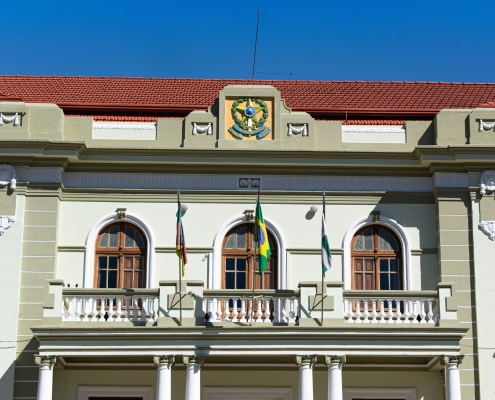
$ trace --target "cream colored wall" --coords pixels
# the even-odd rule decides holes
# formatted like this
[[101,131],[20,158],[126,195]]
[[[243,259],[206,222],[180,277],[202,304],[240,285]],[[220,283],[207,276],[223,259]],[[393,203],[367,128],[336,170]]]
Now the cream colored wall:
[[[495,343],[495,337],[493,333],[495,330],[495,321],[491,316],[493,312],[492,308],[495,303],[495,293],[494,289],[495,273],[493,258],[495,247],[495,242],[491,241],[477,226],[480,221],[479,204],[477,201],[472,201],[472,231],[474,250],[474,283],[476,303],[475,311],[477,324],[476,331],[477,341],[471,340],[472,344],[476,348],[464,346],[461,347],[463,353],[478,353],[478,359],[479,388],[481,399],[486,399],[493,398],[495,393]],[[482,217],[494,221],[495,215],[485,215]]]
[[[0,316],[0,338],[2,350],[0,348],[0,400],[9,400],[13,398],[15,364],[17,345],[16,347],[17,333],[17,320],[19,312],[19,296],[21,280],[21,263],[23,236],[24,220],[25,188],[18,188],[17,193],[13,195],[17,197],[15,214],[16,220],[12,226],[1,236],[0,245],[0,249],[2,272],[2,289],[0,292],[0,297],[3,310]],[[3,189],[0,194],[2,196],[6,195]]]
[[[123,207],[146,222],[154,234],[157,250],[155,262],[154,287],[162,279],[177,279],[177,258],[174,251],[177,203],[98,202],[62,201],[60,207],[59,245],[57,278],[63,279],[73,287],[76,283],[82,288],[83,282],[84,248],[89,231],[101,218]],[[339,252],[345,233],[358,218],[364,217],[374,210],[380,210],[382,214],[397,220],[403,227],[409,238],[412,249],[436,249],[435,205],[423,204],[419,205],[403,204],[358,205],[331,204],[327,206],[327,227],[331,248],[336,249],[333,261],[335,267],[328,273],[327,280],[342,281],[342,256]],[[264,217],[279,228],[287,246],[288,288],[297,288],[299,281],[318,280],[321,276],[319,252],[321,236],[321,209],[315,216],[307,215],[311,204],[263,204]],[[190,202],[189,207],[183,218],[189,260],[186,278],[208,281],[212,259],[208,257],[216,234],[229,219],[241,214],[247,209],[254,209],[254,196],[246,195],[247,200],[252,197],[253,203],[235,204]],[[413,289],[435,288],[437,282],[436,255],[412,255]]]
[[[53,400],[77,400],[77,385],[108,386],[156,386],[156,372],[152,370],[122,371],[100,370],[56,370],[54,376],[54,389]],[[439,372],[386,371],[378,372],[345,370],[344,366],[343,377],[343,387],[361,387],[408,388],[415,387],[417,391],[417,400],[438,400],[443,399],[443,392]],[[294,400],[298,398],[298,385],[299,381],[297,367],[287,368],[283,371],[263,370],[253,371],[209,369],[205,366],[201,372],[202,387],[208,386],[213,387],[221,386],[240,387],[248,386],[255,387],[293,387]],[[327,400],[327,371],[321,367],[313,372],[314,386],[314,400]],[[172,373],[172,400],[182,400],[185,396],[185,370],[175,368]]]

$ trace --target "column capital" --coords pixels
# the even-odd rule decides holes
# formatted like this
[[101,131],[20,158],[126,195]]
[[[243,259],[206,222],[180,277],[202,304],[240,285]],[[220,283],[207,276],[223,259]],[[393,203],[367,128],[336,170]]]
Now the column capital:
[[161,367],[165,366],[169,368],[173,366],[175,363],[175,356],[173,355],[164,355],[160,356],[154,356],[153,359],[154,362],[157,367]]
[[440,358],[440,361],[441,365],[445,366],[448,365],[452,365],[452,364],[456,366],[457,369],[460,364],[461,364],[464,357],[464,355],[460,354],[459,355],[449,356],[442,355]]
[[51,370],[57,363],[57,356],[46,356],[36,355],[34,356],[35,362],[40,368],[45,367],[49,367]]
[[311,369],[317,361],[317,356],[315,355],[296,355],[295,358],[295,363],[300,367],[305,364],[310,364]]
[[346,361],[346,356],[344,355],[325,355],[325,364],[329,367],[332,365],[338,365],[340,370],[342,368]]
[[188,367],[192,366],[197,365],[200,367],[204,364],[204,357],[200,356],[193,355],[189,356],[185,355],[183,357],[183,363]]

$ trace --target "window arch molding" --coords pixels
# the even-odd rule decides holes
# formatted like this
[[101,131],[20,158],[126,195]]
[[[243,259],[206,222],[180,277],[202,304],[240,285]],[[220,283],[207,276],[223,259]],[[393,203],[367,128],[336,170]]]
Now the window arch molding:
[[411,251],[409,238],[404,229],[397,221],[384,215],[380,215],[380,221],[373,221],[373,214],[359,219],[353,223],[344,236],[342,244],[343,250],[343,272],[344,290],[351,290],[352,286],[352,278],[351,274],[352,270],[351,255],[352,251],[351,246],[354,235],[362,228],[368,225],[381,225],[389,228],[398,236],[402,249],[402,264],[403,268],[402,283],[404,290],[412,290]]
[[116,222],[120,222],[121,221],[133,224],[140,228],[144,234],[147,241],[146,276],[145,287],[149,289],[154,281],[155,249],[155,238],[152,230],[146,221],[134,214],[126,212],[125,217],[119,220],[117,213],[108,214],[102,218],[93,226],[88,234],[85,245],[86,249],[85,254],[84,277],[84,288],[93,288],[95,269],[94,264],[95,246],[98,235],[104,228]]
[[[213,262],[209,282],[209,287],[213,289],[221,289],[222,267],[222,258],[223,240],[226,234],[233,228],[244,223],[249,222],[244,214],[240,214],[225,222],[215,236],[213,247]],[[286,289],[287,284],[286,263],[286,245],[281,231],[273,221],[265,217],[264,221],[267,228],[274,236],[276,241],[279,253],[277,263],[277,288],[282,290]]]

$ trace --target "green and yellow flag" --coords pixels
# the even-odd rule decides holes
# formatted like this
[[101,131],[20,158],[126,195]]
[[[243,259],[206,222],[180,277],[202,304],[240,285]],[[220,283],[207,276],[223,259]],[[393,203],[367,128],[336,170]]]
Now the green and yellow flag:
[[256,210],[255,224],[254,241],[258,243],[259,259],[259,270],[260,276],[267,268],[267,264],[270,257],[271,253],[266,227],[263,216],[259,199],[258,195]]

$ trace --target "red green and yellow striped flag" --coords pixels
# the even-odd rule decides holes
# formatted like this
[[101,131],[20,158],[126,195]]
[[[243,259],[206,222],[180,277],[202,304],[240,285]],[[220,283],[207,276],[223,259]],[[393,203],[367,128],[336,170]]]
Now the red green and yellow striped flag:
[[181,259],[182,265],[182,276],[185,276],[185,266],[187,263],[187,256],[183,225],[182,224],[182,211],[181,204],[178,202],[177,222],[176,243],[176,252],[177,256]]

